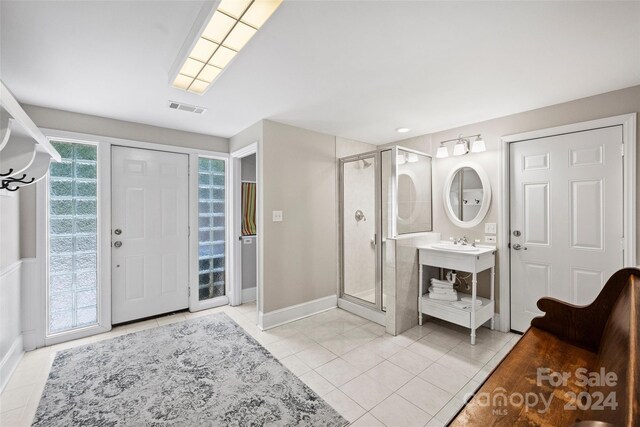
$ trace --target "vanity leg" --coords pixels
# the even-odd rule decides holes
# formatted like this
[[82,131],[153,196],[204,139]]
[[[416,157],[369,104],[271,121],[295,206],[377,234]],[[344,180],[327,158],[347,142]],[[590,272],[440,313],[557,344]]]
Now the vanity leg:
[[422,305],[423,287],[423,265],[419,263],[419,286],[418,307],[419,312],[418,315],[418,320],[420,327],[423,323]]
[[[495,275],[495,266],[494,266],[492,267],[491,268],[491,279],[490,288],[491,286],[490,297],[491,301],[494,301],[494,297]],[[491,330],[495,330],[495,313],[494,313],[491,318]],[[495,304],[494,302],[494,306],[495,308]]]
[[475,302],[477,297],[477,273],[474,272],[472,275],[472,295],[471,318],[471,344],[475,346],[475,339],[476,335],[475,331],[476,327],[476,306]]

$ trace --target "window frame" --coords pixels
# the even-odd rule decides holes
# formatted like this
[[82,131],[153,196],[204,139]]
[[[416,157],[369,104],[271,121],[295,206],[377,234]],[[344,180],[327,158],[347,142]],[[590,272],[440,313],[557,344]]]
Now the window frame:
[[[190,271],[190,301],[189,303],[190,311],[198,311],[229,304],[231,295],[233,291],[231,276],[229,270],[231,265],[230,260],[230,244],[232,236],[230,232],[230,217],[231,213],[229,183],[229,154],[209,153],[198,152],[190,156],[190,188],[193,211],[190,215],[190,235],[192,238],[190,244],[192,256],[195,260],[195,264],[191,263],[193,267]],[[224,251],[225,261],[225,295],[201,301],[199,299],[199,158],[224,161],[224,181],[225,195],[224,199],[225,207],[225,247]]]
[[57,142],[90,145],[95,146],[97,150],[97,173],[96,177],[97,187],[96,197],[97,201],[97,228],[96,232],[97,240],[96,254],[97,264],[96,302],[97,320],[95,324],[58,332],[50,332],[49,326],[50,288],[49,266],[50,248],[50,200],[49,187],[50,181],[48,172],[44,179],[38,182],[36,190],[38,206],[37,229],[43,231],[37,233],[37,255],[41,263],[41,279],[43,284],[42,311],[44,315],[43,324],[43,344],[47,346],[110,331],[111,327],[111,291],[110,250],[104,250],[105,235],[110,241],[110,211],[111,207],[110,188],[111,176],[110,169],[110,146],[106,146],[98,141],[90,138],[72,138],[55,136],[49,138]]
[[[29,331],[25,347],[29,349],[57,344],[71,340],[88,337],[111,330],[111,147],[115,145],[133,148],[156,150],[189,155],[189,226],[191,231],[189,237],[189,311],[193,312],[228,304],[235,288],[233,278],[229,270],[231,265],[230,254],[231,239],[230,228],[230,218],[231,214],[229,180],[229,153],[160,143],[147,142],[53,129],[41,128],[47,138],[63,142],[94,144],[98,146],[98,204],[98,243],[99,277],[98,324],[63,332],[48,336],[48,312],[48,238],[48,190],[49,186],[47,177],[36,183],[36,255],[33,274],[34,279],[28,283],[25,292],[34,297],[24,305],[23,317],[34,325],[34,329]],[[225,161],[225,269],[227,274],[225,278],[225,296],[200,302],[197,297],[198,281],[198,235],[195,231],[198,227],[198,172],[198,157],[205,157]]]

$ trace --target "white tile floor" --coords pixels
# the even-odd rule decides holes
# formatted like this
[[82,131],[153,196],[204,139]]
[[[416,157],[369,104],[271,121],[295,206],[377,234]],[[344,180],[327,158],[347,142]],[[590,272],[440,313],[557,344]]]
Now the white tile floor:
[[474,391],[484,379],[517,341],[519,335],[501,333],[482,328],[478,332],[477,343],[474,347],[469,344],[468,330],[443,322],[428,321],[396,337],[388,335],[381,326],[339,309],[335,309],[263,332],[255,326],[255,303],[236,307],[227,306],[196,313],[176,314],[114,328],[111,332],[26,353],[6,388],[0,396],[0,427],[27,426],[31,424],[53,359],[58,350],[218,312],[225,312],[266,348],[296,375],[355,426],[369,427],[382,426],[444,426],[462,405],[465,394]]

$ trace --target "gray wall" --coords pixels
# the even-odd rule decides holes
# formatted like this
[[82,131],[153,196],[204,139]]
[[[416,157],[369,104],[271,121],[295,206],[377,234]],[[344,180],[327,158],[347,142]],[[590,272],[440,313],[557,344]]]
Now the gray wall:
[[[229,152],[229,140],[225,138],[159,127],[89,115],[29,105],[22,106],[38,127],[82,133],[154,143],[188,147],[198,149],[222,152]],[[205,112],[202,120],[208,120]]]
[[[265,120],[263,126],[262,174],[260,182],[263,187],[264,201],[264,223],[263,227],[264,257],[264,279],[263,311],[267,312],[336,294],[337,284],[337,242],[335,137]],[[283,210],[283,222],[275,223],[271,221],[273,210]]]
[[[417,149],[430,149],[434,159],[433,165],[434,231],[441,233],[444,240],[451,236],[458,237],[465,235],[471,239],[484,239],[484,222],[498,222],[499,208],[502,202],[502,196],[499,192],[500,156],[500,138],[507,135],[564,125],[635,112],[640,112],[640,85],[624,89],[491,120],[468,125],[398,142],[401,145],[410,145]],[[488,174],[492,188],[492,202],[488,213],[483,223],[471,229],[462,229],[452,224],[446,215],[442,201],[442,193],[445,179],[450,170],[462,161],[472,161],[481,165]],[[454,138],[461,134],[465,135],[482,133],[488,151],[481,153],[472,153],[460,158],[451,156],[443,159],[436,159],[435,154],[440,141]],[[489,274],[482,274],[479,279],[481,294],[489,294]],[[637,201],[640,205],[640,172],[637,185]],[[640,228],[638,228],[637,253],[640,260]],[[498,248],[497,263],[500,263],[502,248]],[[640,138],[640,121],[638,121],[637,137]],[[499,293],[499,274],[495,290]],[[640,159],[640,149],[636,152]]]
[[248,156],[241,159],[241,179],[244,181],[256,181],[256,155],[254,154],[249,156]]
[[[229,141],[224,138],[181,131],[94,116],[29,105],[24,105],[23,108],[38,127],[109,137],[161,144],[172,145],[198,149],[225,152],[229,152]],[[35,257],[36,236],[35,231],[35,214],[36,208],[35,185],[20,189],[22,196],[20,209],[23,220],[21,224],[21,257]]]

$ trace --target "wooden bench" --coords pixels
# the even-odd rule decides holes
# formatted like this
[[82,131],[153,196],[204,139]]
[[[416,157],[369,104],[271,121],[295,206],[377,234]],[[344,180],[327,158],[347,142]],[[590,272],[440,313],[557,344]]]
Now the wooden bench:
[[[580,426],[595,425],[640,426],[640,353],[640,268],[627,268],[614,273],[593,303],[587,306],[576,306],[551,298],[541,298],[536,305],[546,314],[534,319],[525,334],[494,370],[449,425],[454,426],[570,426],[581,421]],[[594,373],[604,374],[596,386]],[[559,377],[566,372],[564,383]],[[552,372],[542,370],[548,367]]]

